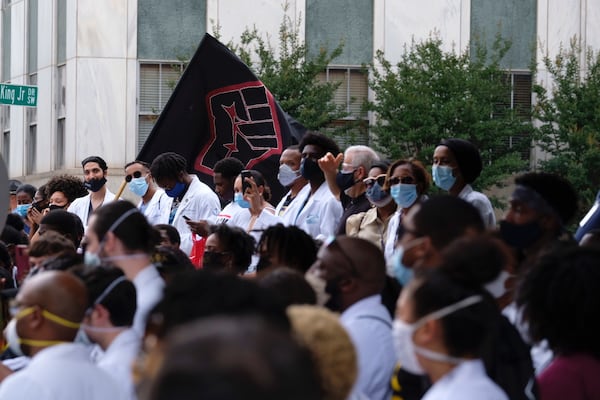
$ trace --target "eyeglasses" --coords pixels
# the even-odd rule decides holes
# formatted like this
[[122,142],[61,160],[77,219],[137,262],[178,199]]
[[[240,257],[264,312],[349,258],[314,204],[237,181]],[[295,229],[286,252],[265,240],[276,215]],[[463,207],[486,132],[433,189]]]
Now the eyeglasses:
[[376,182],[379,186],[383,187],[385,182],[386,176],[387,175],[383,174],[376,177],[370,177],[363,180],[363,181],[367,187],[369,187],[373,186]]
[[133,174],[125,176],[125,181],[129,183],[134,178],[139,178],[142,176],[142,172],[138,171],[134,171]]
[[404,176],[406,177],[390,177],[389,182],[390,186],[392,186],[400,183],[405,184],[413,184],[415,183],[415,179],[413,177],[409,176]]

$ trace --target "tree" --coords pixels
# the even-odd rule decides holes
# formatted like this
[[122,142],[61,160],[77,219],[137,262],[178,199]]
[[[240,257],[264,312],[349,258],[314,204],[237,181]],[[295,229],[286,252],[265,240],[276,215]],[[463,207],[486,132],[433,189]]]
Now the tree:
[[325,127],[335,120],[346,116],[345,108],[333,103],[334,93],[341,83],[319,82],[318,75],[324,72],[333,59],[340,55],[343,47],[341,44],[330,52],[326,49],[322,48],[316,58],[308,58],[306,45],[300,38],[299,28],[301,21],[293,22],[288,13],[289,4],[284,3],[284,16],[279,29],[279,36],[278,55],[268,39],[264,39],[255,26],[251,29],[247,28],[243,33],[239,45],[228,43],[229,48],[236,52],[245,63],[252,68],[258,77],[273,94],[283,109],[307,128],[315,130]]
[[375,113],[376,121],[372,129],[377,147],[392,159],[413,157],[431,165],[434,147],[444,138],[457,137],[472,141],[480,150],[484,164],[483,172],[475,184],[481,189],[500,183],[502,178],[513,172],[523,170],[526,166],[526,162],[519,153],[529,148],[532,128],[530,119],[517,116],[517,111],[530,116],[529,110],[510,110],[511,87],[505,71],[500,69],[499,62],[510,47],[509,43],[498,38],[491,52],[479,45],[476,54],[445,52],[441,49],[442,41],[435,36],[407,47],[399,62],[395,66],[386,60],[382,51],[376,54],[376,63],[370,65],[371,75],[370,85],[375,93],[376,101],[368,104],[368,108]]
[[[583,52],[574,38],[567,49],[561,48],[556,58],[544,57],[543,63],[551,78],[551,85],[549,90],[540,84],[533,86],[537,97],[537,103],[534,109],[534,115],[541,123],[536,132],[537,145],[552,157],[539,163],[542,170],[558,174],[569,180],[575,187],[580,197],[581,211],[585,212],[594,202],[596,191],[600,189],[600,115],[600,52],[593,52],[590,48]],[[588,67],[583,71],[580,60],[582,54]]]

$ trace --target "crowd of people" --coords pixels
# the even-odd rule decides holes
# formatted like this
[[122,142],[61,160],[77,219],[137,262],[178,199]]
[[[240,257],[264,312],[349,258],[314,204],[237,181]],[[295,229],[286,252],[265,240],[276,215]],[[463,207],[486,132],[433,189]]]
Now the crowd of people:
[[108,165],[99,155],[81,161],[83,176],[57,175],[38,188],[28,184],[14,184],[11,189],[11,210],[0,238],[1,319],[6,347],[0,358],[0,399],[281,399],[375,400],[406,399],[600,399],[600,323],[595,316],[600,307],[600,242],[589,234],[576,241],[567,228],[578,211],[578,196],[570,183],[557,175],[530,171],[516,177],[506,212],[498,220],[488,196],[472,189],[484,166],[476,145],[464,139],[449,138],[436,145],[431,169],[415,159],[386,160],[368,146],[350,146],[342,153],[334,140],[318,132],[307,132],[299,144],[282,151],[277,179],[288,191],[279,202],[272,202],[270,183],[259,171],[249,170],[236,158],[223,158],[214,167],[214,190],[191,173],[184,157],[167,151],[148,163],[136,160],[125,165],[125,182],[138,204],[121,199],[107,189]]

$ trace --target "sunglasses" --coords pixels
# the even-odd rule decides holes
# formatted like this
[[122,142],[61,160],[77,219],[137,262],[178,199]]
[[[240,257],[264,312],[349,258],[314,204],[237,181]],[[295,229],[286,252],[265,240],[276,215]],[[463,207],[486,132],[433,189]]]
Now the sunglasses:
[[413,184],[415,183],[415,179],[413,177],[409,176],[404,176],[406,177],[393,177],[389,179],[389,182],[390,186],[393,186],[400,183],[405,184]]
[[385,182],[386,176],[387,175],[383,174],[376,177],[370,177],[363,180],[363,181],[367,187],[371,187],[372,186],[376,183],[381,187],[383,187]]
[[133,174],[125,176],[125,181],[129,183],[134,178],[139,178],[142,176],[142,172],[138,171],[134,171]]

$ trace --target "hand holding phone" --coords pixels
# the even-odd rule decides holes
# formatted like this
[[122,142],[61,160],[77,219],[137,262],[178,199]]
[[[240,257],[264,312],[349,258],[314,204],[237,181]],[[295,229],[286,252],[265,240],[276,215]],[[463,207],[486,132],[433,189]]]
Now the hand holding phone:
[[246,182],[246,178],[251,178],[252,176],[251,171],[249,170],[244,170],[241,172],[242,186],[242,194],[245,194],[248,188],[249,189],[251,187],[250,183]]

